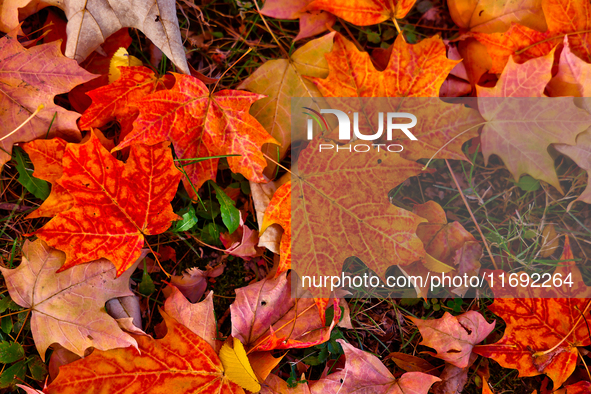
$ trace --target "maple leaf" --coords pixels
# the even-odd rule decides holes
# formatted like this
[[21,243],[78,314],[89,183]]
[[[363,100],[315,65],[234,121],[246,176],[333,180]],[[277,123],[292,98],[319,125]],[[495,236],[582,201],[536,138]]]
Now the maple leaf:
[[95,350],[91,355],[62,367],[58,376],[44,391],[47,394],[58,394],[81,393],[92,394],[122,392],[130,394],[141,393],[165,393],[172,392],[180,394],[197,393],[244,394],[244,390],[239,386],[231,382],[224,373],[224,368],[218,356],[207,342],[165,313],[161,312],[169,333],[164,338],[156,340],[148,336],[132,335],[137,342],[139,351],[131,347],[106,351]]
[[337,300],[333,299],[336,312],[333,320],[329,327],[325,327],[324,323],[320,317],[315,303],[308,292],[301,294],[302,298],[291,298],[291,274],[285,274],[273,279],[264,279],[245,287],[236,289],[236,300],[230,307],[232,322],[232,336],[239,339],[249,348],[249,352],[256,350],[266,350],[310,347],[328,341],[330,337],[330,333],[339,320],[341,315]]
[[264,233],[271,225],[276,224],[280,225],[284,229],[280,244],[280,260],[275,277],[288,270],[291,269],[291,191],[292,189],[291,180],[277,189],[272,198],[265,212],[264,219],[261,228],[261,233]]
[[459,27],[470,30],[474,32],[487,33],[503,32],[507,31],[512,23],[519,23],[532,29],[542,32],[547,30],[546,20],[542,8],[542,0],[536,0],[514,1],[509,2],[501,0],[467,1],[462,0],[449,0],[447,2],[452,19]]
[[26,308],[31,308],[31,328],[36,347],[43,360],[48,347],[57,342],[70,351],[82,357],[88,347],[104,350],[120,347],[136,346],[136,341],[120,329],[116,321],[108,315],[104,308],[105,302],[112,298],[133,295],[129,287],[129,279],[134,269],[117,278],[115,270],[111,263],[104,259],[96,261],[89,265],[75,267],[65,272],[56,273],[66,258],[63,253],[50,247],[41,240],[31,242],[27,240],[22,248],[24,257],[20,266],[14,269],[0,268],[11,297],[16,303]]
[[[521,65],[517,64],[510,59],[504,72],[494,88],[477,87],[479,98],[478,107],[487,124],[483,128],[481,139],[484,158],[486,164],[491,154],[497,154],[502,160],[518,182],[520,175],[527,173],[533,177],[547,182],[562,192],[554,167],[554,161],[547,151],[548,146],[553,143],[562,143],[575,146],[576,136],[591,125],[591,118],[587,112],[576,107],[572,98],[543,98],[544,87],[550,81],[553,57],[551,53],[544,57],[533,59]],[[528,99],[512,99],[503,97],[539,97]]]
[[[3,87],[0,96],[0,136],[0,167],[9,160],[13,143],[24,142],[47,136],[59,136],[72,141],[79,141],[81,136],[76,123],[79,114],[56,105],[53,100],[55,96],[67,92],[77,85],[98,77],[77,66],[77,63],[63,56],[60,51],[59,42],[44,44],[26,50],[11,34],[0,38],[0,83]],[[40,104],[45,106],[33,118],[14,134],[9,134],[33,114]]]
[[[398,155],[375,149],[351,159],[349,155],[337,153],[335,148],[317,155],[319,144],[330,142],[315,138],[299,156],[297,178],[292,179],[291,202],[292,267],[299,275],[314,276],[340,276],[343,263],[349,256],[356,256],[379,275],[384,275],[390,265],[407,265],[426,256],[424,248],[416,233],[417,226],[426,220],[410,212],[392,205],[387,198],[388,192],[408,178],[422,173],[422,167],[418,163],[406,160]],[[325,297],[329,294],[315,294],[315,297]],[[329,287],[316,290],[330,292]]]
[[322,10],[327,11],[355,25],[364,26],[377,24],[387,20],[404,18],[414,5],[417,0],[351,0],[338,2],[326,0],[314,0],[307,7],[307,11],[317,11]]
[[[68,36],[65,55],[80,62],[86,59],[88,55],[100,46],[104,41],[108,37],[125,27],[135,28],[141,30],[151,42],[159,48],[169,59],[173,61],[180,71],[186,74],[190,74],[178,24],[175,2],[171,0],[136,1],[132,0],[120,1],[108,5],[98,0],[34,0],[26,7],[29,1],[19,3],[25,9],[20,11],[21,16],[27,17],[41,9],[48,6],[55,6],[63,10],[68,18],[67,31]],[[0,15],[7,10],[12,9],[4,20],[7,28],[6,32],[17,27],[19,12],[15,12],[16,7],[13,2],[5,2],[1,4]]]
[[216,342],[217,332],[217,326],[214,313],[213,300],[213,291],[210,291],[206,298],[202,301],[192,305],[176,287],[171,285],[172,291],[164,303],[164,311],[178,322],[188,328],[204,340],[215,350],[219,348],[217,340]]
[[362,393],[387,394],[402,394],[407,393],[426,394],[433,383],[440,381],[438,377],[420,372],[406,372],[397,380],[377,357],[354,347],[341,339],[337,339],[343,349],[346,359],[345,367],[341,370],[331,374],[310,385],[312,394],[329,393]]
[[489,324],[480,313],[472,310],[457,316],[452,316],[449,312],[445,312],[444,316],[439,319],[433,319],[423,320],[418,318],[410,317],[411,321],[416,325],[421,333],[423,340],[420,344],[436,349],[437,353],[426,352],[436,357],[442,359],[454,365],[459,368],[464,368],[468,367],[473,347],[484,340],[491,333],[495,326],[495,322]]
[[[323,37],[310,41],[293,53],[289,59],[268,60],[239,85],[238,89],[244,89],[267,96],[255,102],[251,107],[250,112],[280,145],[278,155],[276,146],[270,145],[263,146],[263,152],[278,161],[282,160],[290,147],[292,130],[291,117],[291,108],[298,108],[302,106],[293,98],[321,97],[321,94],[313,83],[303,76],[325,78],[328,74],[328,65],[324,55],[330,51],[335,33],[329,33]],[[269,176],[275,173],[276,165],[270,162],[265,172]],[[293,125],[293,130],[301,126],[305,129],[305,125]],[[265,8],[269,5],[270,1],[266,1]]]
[[75,205],[70,209],[59,214],[35,233],[41,239],[66,253],[66,262],[61,270],[103,257],[113,262],[117,269],[117,275],[121,275],[139,257],[144,241],[144,235],[163,233],[177,217],[173,212],[170,203],[175,194],[181,174],[174,166],[167,142],[149,146],[143,144],[132,146],[130,156],[126,164],[118,161],[103,147],[96,136],[92,135],[88,142],[81,144],[68,144],[63,157],[63,175],[57,182],[75,198]]
[[413,45],[406,43],[400,35],[396,38],[388,64],[383,72],[377,71],[373,65],[368,53],[359,51],[354,44],[337,34],[331,52],[325,55],[328,64],[329,74],[327,78],[310,78],[318,88],[324,97],[438,97],[439,91],[443,82],[458,62],[450,60],[446,57],[445,45],[438,36],[426,39],[417,44]]
[[[580,167],[587,172],[589,178],[591,171],[591,132],[588,130],[577,136],[576,145],[573,146],[564,144],[556,144],[555,147],[557,151],[568,156]],[[591,183],[588,182],[587,186],[580,196],[575,201],[582,201],[591,204]],[[568,205],[571,206],[573,202]]]
[[[572,53],[568,40],[566,36],[563,42],[564,46],[560,56],[558,67],[558,71],[549,83],[547,88],[551,96],[562,96],[591,97],[591,84],[589,83],[591,79],[591,65]],[[586,109],[589,109],[589,103],[587,98],[583,103]]]
[[[121,149],[137,142],[152,144],[167,139],[173,142],[176,155],[181,159],[190,159],[223,155],[240,155],[227,158],[231,171],[240,173],[250,180],[257,182],[265,182],[262,172],[266,164],[264,157],[260,150],[264,143],[278,144],[248,111],[251,105],[263,96],[236,90],[224,90],[211,94],[203,82],[191,76],[175,74],[176,83],[172,89],[157,92],[145,97],[137,103],[140,113],[134,124],[134,129],[116,149]],[[206,180],[215,179],[219,159],[211,159],[197,163],[185,165],[184,169],[188,177],[183,179],[185,188],[191,197],[196,198],[196,192]]]
[[267,0],[264,4],[261,14],[280,19],[299,19],[300,30],[294,41],[310,37],[325,31],[335,23],[337,17],[327,12],[306,12],[306,8],[312,0],[297,0],[293,1],[277,0]]
[[[494,303],[487,308],[504,320],[506,324],[504,335],[499,341],[493,344],[475,346],[474,353],[494,359],[503,367],[519,369],[519,376],[535,376],[544,373],[550,377],[554,383],[554,388],[559,388],[572,373],[576,366],[578,355],[577,347],[591,345],[591,339],[588,333],[588,326],[591,322],[588,312],[590,306],[591,289],[584,284],[581,273],[573,261],[557,267],[554,274],[561,274],[564,279],[570,273],[573,284],[547,289],[518,286],[510,289],[499,286],[492,286],[495,298]],[[566,237],[563,254],[559,260],[573,260],[573,255]],[[500,275],[507,274],[500,271],[486,271],[484,275],[490,283],[490,278],[500,283]],[[518,276],[523,274],[517,271]]]
[[133,123],[139,113],[137,103],[146,96],[157,91],[165,88],[166,78],[159,78],[151,69],[141,66],[120,66],[121,77],[112,83],[88,92],[87,95],[92,99],[92,103],[83,114],[79,123],[80,129],[85,130],[95,127],[101,127],[114,120],[118,121],[121,126],[121,139],[130,133],[133,127]]

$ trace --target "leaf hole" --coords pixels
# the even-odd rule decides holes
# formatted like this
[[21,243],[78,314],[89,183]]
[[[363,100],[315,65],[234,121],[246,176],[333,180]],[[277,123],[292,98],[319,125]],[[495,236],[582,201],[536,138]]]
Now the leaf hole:
[[261,301],[261,305],[264,306],[268,305],[267,304],[267,302],[265,301]]

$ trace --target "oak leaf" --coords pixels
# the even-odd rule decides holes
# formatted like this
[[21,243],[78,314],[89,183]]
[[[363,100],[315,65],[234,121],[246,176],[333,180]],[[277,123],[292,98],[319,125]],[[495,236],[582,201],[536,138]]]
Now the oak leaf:
[[421,344],[435,349],[437,353],[426,352],[436,357],[442,359],[460,368],[466,368],[469,364],[473,347],[484,340],[491,333],[495,326],[495,322],[489,324],[480,313],[472,310],[458,316],[452,316],[449,312],[445,312],[444,316],[439,319],[433,319],[423,320],[418,318],[410,317],[411,321],[417,326],[423,338]]
[[[263,96],[236,90],[223,90],[212,94],[198,78],[174,73],[176,82],[172,89],[156,92],[145,97],[137,103],[140,113],[134,124],[133,130],[116,149],[120,149],[139,142],[153,144],[167,139],[173,142],[176,155],[181,159],[191,159],[221,155],[239,155],[227,158],[231,171],[240,173],[250,180],[257,182],[265,182],[262,172],[266,164],[264,157],[260,150],[265,143],[277,144],[276,140],[270,136],[256,119],[248,113],[251,105]],[[183,179],[185,188],[191,197],[196,198],[196,192],[205,181],[216,178],[218,158],[184,165],[184,169],[188,177]]]
[[[69,91],[77,85],[97,77],[78,66],[76,62],[63,56],[60,51],[59,42],[45,44],[26,49],[11,34],[0,38],[0,83],[3,87],[0,96],[0,168],[10,159],[13,143],[30,141],[38,138],[59,136],[71,141],[79,141],[81,136],[76,123],[79,114],[65,109],[53,103],[55,96]],[[30,116],[41,105],[45,106],[33,118],[14,134],[10,134]]]
[[224,373],[224,368],[218,356],[207,342],[165,313],[161,312],[167,327],[168,332],[164,338],[156,340],[148,336],[133,335],[138,344],[138,350],[131,347],[106,351],[95,350],[90,356],[62,367],[58,376],[44,391],[47,394],[60,394],[81,393],[92,394],[122,392],[130,394],[141,393],[175,393],[182,394],[195,393],[244,394],[244,390],[239,386],[231,382]]
[[[494,359],[503,367],[519,369],[519,376],[526,377],[539,375],[543,373],[549,376],[554,383],[554,388],[559,388],[573,372],[577,363],[579,346],[588,346],[591,342],[588,332],[588,326],[591,322],[588,311],[590,306],[591,289],[584,284],[581,274],[574,262],[570,261],[556,268],[554,274],[561,274],[565,280],[570,273],[573,286],[565,284],[547,289],[517,286],[513,288],[500,286],[502,271],[488,271],[483,274],[490,281],[491,275],[494,281],[493,289],[495,297],[494,303],[487,308],[504,320],[506,324],[504,335],[499,341],[493,344],[475,346],[474,353]],[[573,256],[568,238],[566,238],[561,260],[572,260]],[[523,273],[517,272],[518,277]]]
[[63,253],[50,247],[40,239],[34,242],[26,241],[23,247],[24,258],[20,266],[15,269],[0,268],[5,280],[12,299],[21,306],[31,309],[31,328],[36,347],[43,360],[48,347],[54,343],[58,343],[68,350],[82,357],[88,347],[104,350],[120,347],[136,346],[136,341],[120,329],[116,321],[108,315],[104,308],[105,302],[112,298],[133,295],[129,287],[129,280],[132,270],[117,278],[115,269],[109,261],[102,259],[87,265],[74,267],[70,270],[56,273],[66,259]]
[[303,298],[291,298],[291,274],[284,273],[275,279],[264,279],[245,287],[236,289],[236,300],[230,307],[232,322],[232,336],[239,339],[251,352],[255,350],[266,350],[311,347],[329,340],[331,331],[338,322],[341,314],[337,299],[333,299],[336,312],[330,326],[326,326],[320,317],[316,304],[309,293],[297,294]]
[[[255,102],[251,107],[250,112],[280,145],[278,154],[276,145],[265,145],[262,151],[277,161],[282,160],[290,147],[291,142],[292,128],[305,127],[305,125],[291,125],[291,109],[303,106],[297,103],[297,97],[314,98],[322,96],[314,84],[303,76],[325,78],[328,74],[328,65],[324,55],[330,51],[335,33],[330,33],[322,37],[308,42],[292,54],[289,59],[279,59],[267,61],[239,85],[238,89],[245,89],[255,93],[267,96]],[[265,172],[269,176],[275,173],[276,165],[270,162]],[[270,1],[266,1],[265,8],[269,5]]]
[[508,30],[512,22],[514,22],[538,31],[543,32],[547,30],[546,20],[542,8],[542,0],[527,0],[515,1],[493,0],[477,1],[479,0],[448,0],[447,2],[452,19],[459,27],[470,30],[474,32],[487,33],[504,32]]
[[307,7],[307,11],[317,11],[322,10],[327,11],[355,25],[364,26],[377,24],[387,20],[404,18],[414,5],[417,0],[350,0],[346,1],[314,0]]
[[530,60],[520,66],[510,59],[504,72],[494,88],[477,87],[479,97],[478,106],[481,114],[487,122],[483,129],[481,137],[483,154],[487,163],[492,153],[499,156],[517,181],[521,175],[526,173],[549,184],[562,191],[554,167],[554,161],[547,150],[550,144],[557,143],[575,145],[577,136],[591,125],[591,118],[587,112],[576,107],[572,98],[544,98],[543,90],[550,80],[553,57],[551,53],[546,56]]
[[[68,36],[65,55],[80,62],[86,59],[88,55],[100,46],[104,40],[124,27],[129,27],[141,30],[151,42],[159,48],[177,67],[183,73],[190,74],[178,24],[176,12],[176,3],[172,0],[160,0],[142,1],[134,0],[118,1],[114,3],[104,3],[99,0],[33,0],[28,2],[21,2],[20,15],[26,17],[47,6],[55,6],[63,10],[68,18],[67,31]],[[12,1],[1,5],[0,14],[11,8],[10,14],[5,22],[9,30],[17,28],[19,24],[18,18],[19,13],[11,9],[16,5]]]
[[402,394],[406,393],[421,394],[426,394],[433,383],[440,381],[438,377],[420,372],[407,372],[397,379],[393,375],[377,357],[369,353],[356,348],[341,339],[337,339],[343,349],[346,359],[346,363],[343,369],[329,375],[310,385],[312,394],[331,393],[362,393],[385,394]]
[[167,142],[149,146],[141,144],[132,146],[130,156],[126,164],[118,161],[102,146],[97,137],[93,134],[87,143],[81,144],[68,144],[63,157],[63,175],[57,182],[75,198],[75,205],[68,210],[60,213],[35,233],[41,239],[66,253],[66,261],[61,270],[103,257],[109,259],[116,267],[118,276],[131,266],[140,255],[144,242],[144,235],[163,233],[177,217],[173,212],[170,203],[175,194],[181,174],[174,166]]
[[280,0],[267,0],[264,4],[261,14],[280,19],[299,19],[300,30],[294,41],[310,37],[323,32],[330,28],[336,22],[336,17],[328,12],[321,11],[313,12],[307,12],[306,8],[312,0],[294,0],[290,1]]

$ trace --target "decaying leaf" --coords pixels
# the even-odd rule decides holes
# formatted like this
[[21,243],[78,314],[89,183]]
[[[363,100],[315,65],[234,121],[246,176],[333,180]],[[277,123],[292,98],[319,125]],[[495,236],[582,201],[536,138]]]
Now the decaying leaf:
[[13,270],[0,267],[12,299],[20,305],[31,309],[31,328],[37,349],[43,360],[48,347],[54,343],[58,343],[68,350],[82,357],[89,346],[97,349],[106,350],[118,347],[137,346],[136,341],[121,330],[114,319],[110,317],[104,309],[105,302],[112,298],[133,295],[129,287],[129,279],[134,269],[116,278],[116,270],[110,262],[103,259],[84,266],[78,266],[64,272],[55,273],[65,261],[65,254],[48,246],[45,242],[38,240],[34,242],[26,241],[23,247],[24,259],[20,266]]
[[414,5],[417,0],[348,0],[344,1],[314,0],[308,5],[307,10],[312,11],[325,10],[353,24],[363,26],[376,24],[387,20],[404,18],[409,11]]
[[435,349],[438,353],[429,353],[436,357],[444,360],[460,368],[465,368],[469,365],[470,357],[473,347],[484,340],[494,328],[495,322],[489,324],[480,313],[473,311],[469,311],[458,316],[453,316],[447,311],[441,319],[434,319],[424,320],[417,318],[409,317],[418,328],[423,338],[421,344]]
[[133,336],[137,342],[139,350],[132,347],[104,351],[96,350],[88,357],[63,366],[57,378],[43,391],[47,394],[58,394],[83,393],[91,394],[123,392],[130,394],[151,393],[170,393],[187,394],[192,393],[215,394],[244,394],[244,389],[228,380],[224,373],[224,369],[218,356],[207,342],[162,311],[168,332],[164,338],[156,340],[148,336]]
[[[0,83],[2,87],[0,94],[0,159],[0,169],[10,158],[13,143],[30,141],[38,138],[59,136],[70,141],[79,141],[81,136],[76,124],[79,114],[54,104],[55,96],[69,91],[77,85],[98,77],[78,66],[76,62],[63,56],[60,50],[59,42],[45,44],[26,49],[11,34],[0,38]],[[40,105],[44,106],[33,118],[14,134],[10,134],[35,112]]]
[[105,3],[99,0],[33,0],[22,2],[18,5],[12,0],[1,5],[0,14],[9,9],[10,15],[5,19],[6,32],[19,26],[19,12],[15,12],[18,6],[25,7],[21,12],[21,16],[28,16],[47,6],[54,6],[63,10],[68,18],[67,31],[68,38],[66,46],[65,56],[81,62],[104,42],[107,37],[125,27],[140,29],[167,57],[173,61],[180,71],[186,74],[190,74],[180,34],[176,12],[176,3],[172,0],[152,0],[148,1],[134,0],[118,1],[114,3]]
[[225,265],[222,264],[215,267],[208,267],[204,270],[200,270],[199,268],[195,267],[189,269],[181,275],[173,275],[170,279],[171,284],[175,286],[190,302],[194,303],[198,301],[204,293],[207,287],[207,282],[208,278],[214,278],[219,276],[224,272]]
[[[300,30],[294,41],[310,37],[323,32],[330,28],[336,22],[336,17],[328,12],[321,11],[313,12],[306,11],[307,6],[312,0],[295,0],[291,1],[277,0],[267,0],[264,4],[261,14],[281,19],[299,19]],[[269,60],[266,64],[273,62]]]
[[105,257],[117,267],[118,276],[131,266],[140,255],[144,242],[144,235],[163,233],[177,217],[173,212],[170,203],[176,191],[181,174],[173,164],[171,152],[166,142],[150,146],[141,144],[133,146],[126,165],[115,159],[101,144],[96,136],[92,135],[88,142],[81,144],[68,144],[63,157],[63,175],[57,182],[75,198],[75,206],[59,214],[34,234],[66,253],[66,261],[60,272],[75,265]]

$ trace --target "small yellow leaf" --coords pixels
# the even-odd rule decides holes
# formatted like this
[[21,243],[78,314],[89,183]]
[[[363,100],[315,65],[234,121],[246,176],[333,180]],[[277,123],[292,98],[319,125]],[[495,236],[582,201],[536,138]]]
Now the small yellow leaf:
[[120,66],[142,66],[143,64],[141,60],[133,56],[129,55],[125,48],[121,47],[115,53],[112,58],[110,62],[109,71],[109,83],[113,83],[115,81],[119,78],[121,74],[118,68]]
[[551,224],[544,227],[542,234],[542,247],[540,253],[541,257],[546,258],[552,255],[559,246],[559,237],[555,229],[554,225]]
[[452,271],[456,269],[436,259],[429,254],[427,253],[423,262],[423,265],[430,270],[434,272],[441,273],[447,273]]
[[261,386],[251,366],[242,343],[237,338],[233,338],[233,349],[227,342],[223,345],[219,353],[220,358],[224,367],[224,372],[228,379],[247,390],[255,393],[261,391]]

